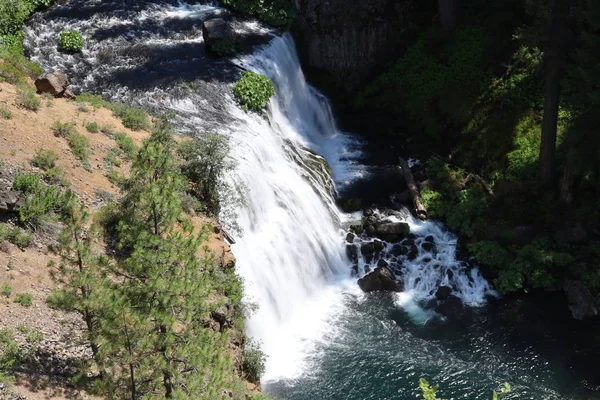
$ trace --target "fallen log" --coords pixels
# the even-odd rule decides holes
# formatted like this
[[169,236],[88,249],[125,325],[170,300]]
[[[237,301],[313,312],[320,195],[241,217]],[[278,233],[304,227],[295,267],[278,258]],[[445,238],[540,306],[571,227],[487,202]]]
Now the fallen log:
[[413,203],[415,213],[418,218],[422,220],[427,220],[428,216],[427,211],[422,202],[421,196],[418,188],[416,184],[407,161],[401,158],[399,158],[400,166],[403,172],[404,177],[407,184],[409,193]]

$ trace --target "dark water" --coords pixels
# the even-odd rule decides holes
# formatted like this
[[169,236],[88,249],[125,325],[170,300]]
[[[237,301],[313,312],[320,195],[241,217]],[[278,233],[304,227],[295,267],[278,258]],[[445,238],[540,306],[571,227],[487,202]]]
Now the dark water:
[[535,294],[527,298],[496,301],[484,308],[474,309],[455,319],[444,321],[436,319],[419,326],[386,295],[374,295],[361,302],[349,295],[346,301],[348,310],[339,320],[340,332],[321,348],[313,360],[314,369],[301,378],[291,382],[270,382],[265,388],[267,392],[280,399],[308,400],[319,399],[352,400],[421,399],[417,383],[421,377],[440,384],[440,397],[446,399],[491,399],[491,392],[504,382],[510,383],[513,389],[508,399],[562,399],[585,400],[600,399],[600,371],[597,361],[600,350],[600,324],[596,322],[576,322],[571,317],[561,294]]
[[[418,324],[386,295],[375,295],[360,299],[347,293],[344,308],[332,321],[331,335],[323,340],[311,358],[311,367],[297,380],[266,383],[265,390],[276,398],[292,400],[316,400],[419,399],[418,381],[421,376],[441,386],[440,396],[449,399],[490,399],[492,389],[507,381],[514,387],[509,399],[562,399],[591,400],[600,399],[600,321],[578,322],[571,318],[564,297],[559,294],[535,294],[525,298],[496,301],[484,308],[474,309],[457,318],[445,321],[435,318]],[[196,9],[175,1],[151,2],[129,0],[124,2],[108,1],[72,1],[45,14],[37,15],[30,23],[26,42],[30,53],[48,70],[63,70],[71,76],[76,89],[104,93],[107,97],[141,105],[158,112],[171,108],[178,113],[178,128],[185,130],[196,128],[194,124],[203,122],[209,127],[230,122],[223,99],[240,72],[233,64],[208,56],[199,38],[202,18],[181,16],[173,17],[168,13],[174,10],[186,15],[203,12],[203,19],[218,15],[230,18],[217,9]],[[398,181],[393,148],[383,152],[369,151],[376,178],[359,183],[347,192],[348,197],[362,197],[366,203],[381,201]],[[75,28],[84,32],[88,42],[83,56],[61,54],[56,49],[57,36],[66,28]],[[247,30],[248,47],[269,37]],[[201,106],[201,119],[193,113],[187,103]]]

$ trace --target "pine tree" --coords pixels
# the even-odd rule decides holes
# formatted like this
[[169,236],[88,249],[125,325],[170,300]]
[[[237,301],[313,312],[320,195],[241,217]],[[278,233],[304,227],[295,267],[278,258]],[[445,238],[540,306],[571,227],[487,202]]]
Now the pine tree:
[[222,335],[204,327],[211,310],[209,299],[212,292],[209,281],[212,265],[209,260],[199,257],[200,246],[206,235],[196,233],[182,211],[181,198],[185,185],[172,154],[173,143],[168,134],[169,125],[162,125],[143,145],[132,167],[131,176],[124,186],[123,211],[118,229],[122,260],[113,271],[119,282],[112,286],[116,292],[105,335],[107,351],[118,367],[113,382],[118,386],[128,381],[127,390],[129,398],[175,398],[214,399],[219,397],[218,392],[223,385],[224,371],[231,370],[230,360],[221,351],[227,347]]
[[58,242],[52,249],[61,258],[59,263],[50,262],[51,274],[54,279],[62,285],[62,289],[54,293],[51,299],[56,307],[80,313],[86,325],[87,336],[94,359],[101,371],[102,364],[99,352],[98,332],[100,320],[100,312],[103,307],[100,300],[103,287],[108,269],[108,262],[106,257],[98,254],[94,249],[94,240],[97,231],[92,227],[86,231],[86,225],[89,220],[89,216],[84,207],[71,192],[64,208],[63,220],[64,227],[59,236]]

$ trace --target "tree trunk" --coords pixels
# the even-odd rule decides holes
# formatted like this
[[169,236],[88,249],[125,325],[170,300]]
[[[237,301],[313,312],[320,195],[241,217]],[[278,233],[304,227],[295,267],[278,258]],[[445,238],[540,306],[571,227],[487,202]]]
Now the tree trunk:
[[458,0],[438,0],[439,8],[439,16],[442,29],[445,32],[449,32],[453,30],[456,26],[457,22],[457,6]]
[[568,33],[567,28],[567,21],[570,5],[570,0],[553,0],[545,61],[544,114],[542,125],[542,135],[540,151],[540,170],[542,183],[546,186],[550,187],[554,186],[556,177],[556,149],[557,129],[560,94],[560,86],[561,70],[567,51],[566,46]]
[[414,207],[415,213],[419,219],[423,220],[427,219],[428,215],[427,211],[422,202],[420,193],[418,188],[416,184],[407,161],[401,158],[400,159],[400,165],[402,169],[404,176]]

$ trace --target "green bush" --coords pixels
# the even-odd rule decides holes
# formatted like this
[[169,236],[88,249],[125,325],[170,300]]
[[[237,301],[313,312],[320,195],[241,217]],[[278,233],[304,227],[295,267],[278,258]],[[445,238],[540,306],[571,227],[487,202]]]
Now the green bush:
[[30,244],[32,240],[32,235],[27,231],[18,227],[10,225],[6,223],[0,223],[0,240],[6,240],[22,249],[27,248]]
[[8,298],[12,293],[12,288],[9,284],[5,283],[0,286],[0,294]]
[[38,191],[42,185],[40,178],[37,174],[29,173],[21,174],[16,176],[13,182],[13,189],[21,191],[27,194],[33,193]]
[[54,136],[59,137],[67,138],[70,134],[75,133],[76,133],[76,127],[74,123],[70,123],[57,121],[52,125],[51,129],[54,133]]
[[19,294],[15,297],[14,302],[19,304],[23,306],[24,307],[31,307],[33,304],[33,299],[32,295],[24,293],[20,293],[22,294]]
[[54,166],[56,167],[51,168],[46,171],[45,176],[46,181],[50,184],[57,184],[63,186],[69,186],[70,182],[66,179],[64,170],[58,166]]
[[49,214],[55,212],[62,212],[72,193],[63,191],[54,186],[50,186],[42,182],[39,176],[35,174],[21,174],[16,177],[13,183],[13,189],[22,191],[27,195],[19,211],[20,221],[35,228],[48,218]]
[[134,130],[147,130],[149,127],[148,119],[148,115],[146,111],[142,108],[130,107],[122,103],[109,103],[109,107],[113,112],[117,116],[122,120],[123,125],[127,128]]
[[223,0],[223,5],[231,8],[240,13],[253,16],[262,21],[273,26],[288,29],[297,20],[297,11],[291,0]]
[[91,151],[89,147],[89,143],[88,138],[75,131],[70,133],[67,137],[67,141],[75,157],[85,163],[88,162]]
[[0,105],[0,116],[5,119],[10,120],[8,119],[12,119],[13,115],[11,111],[8,109],[6,105],[2,105],[1,107]]
[[259,382],[261,377],[265,370],[266,357],[264,353],[259,348],[258,344],[252,341],[248,341],[245,346],[243,352],[243,364],[242,368],[246,378],[252,382]]
[[36,95],[34,90],[26,84],[21,84],[17,89],[17,104],[22,107],[28,110],[33,111],[38,111],[41,105],[41,101]]
[[138,150],[132,138],[128,136],[123,132],[119,132],[115,134],[115,140],[120,149],[121,149],[128,159],[132,159],[134,157]]
[[35,167],[40,168],[46,171],[50,169],[55,167],[55,164],[59,157],[53,150],[39,149],[32,160],[32,165]]
[[2,379],[4,374],[8,373],[14,364],[19,360],[21,353],[20,349],[18,345],[14,339],[13,331],[8,328],[0,330],[0,380]]
[[67,30],[60,34],[59,44],[60,48],[66,51],[71,52],[81,52],[85,44],[85,40],[81,34],[77,31],[73,30]]
[[246,110],[260,111],[266,107],[270,98],[276,94],[275,88],[271,80],[265,76],[256,73],[251,71],[247,71],[242,76],[240,80],[234,87],[234,94],[242,107]]
[[89,103],[92,107],[97,108],[108,107],[110,103],[104,100],[101,95],[86,93],[88,92],[84,92],[77,96],[76,100],[79,102],[85,103]]
[[224,39],[217,41],[209,46],[209,51],[214,54],[218,56],[223,57],[234,56],[237,52],[237,47],[236,42],[232,39]]
[[86,124],[86,130],[91,133],[96,133],[100,132],[100,126],[98,123],[94,122],[91,122]]

